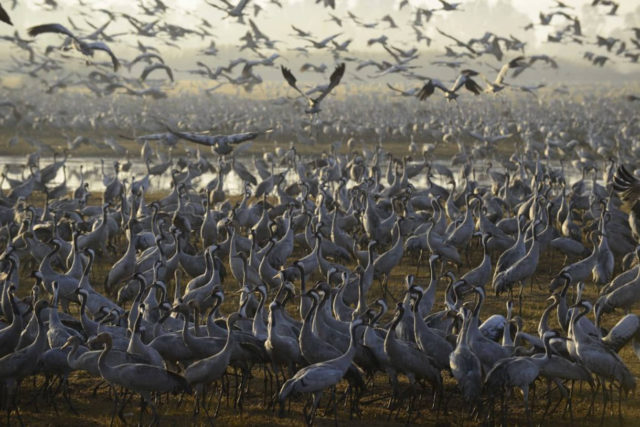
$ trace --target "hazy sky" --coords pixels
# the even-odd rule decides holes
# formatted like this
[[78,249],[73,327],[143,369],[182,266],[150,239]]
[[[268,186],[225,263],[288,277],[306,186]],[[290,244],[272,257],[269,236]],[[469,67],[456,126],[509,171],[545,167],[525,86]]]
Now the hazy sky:
[[[413,21],[416,7],[435,9],[440,7],[438,0],[409,0],[410,6],[398,11],[400,0],[336,0],[337,6],[334,10],[315,4],[315,0],[280,0],[285,8],[281,9],[267,0],[252,0],[246,9],[259,28],[273,39],[283,41],[277,45],[283,57],[295,57],[295,53],[286,49],[308,45],[304,41],[291,37],[291,24],[313,33],[318,40],[335,33],[342,33],[336,40],[343,41],[353,37],[352,50],[367,51],[366,40],[386,34],[390,44],[407,48],[415,45],[422,52],[443,52],[444,46],[452,44],[437,33],[436,27],[465,40],[471,37],[481,37],[487,30],[508,38],[510,34],[527,43],[527,53],[543,52],[560,57],[580,58],[586,50],[606,54],[606,50],[592,45],[596,35],[630,38],[633,33],[627,30],[634,26],[640,27],[640,0],[621,0],[617,16],[607,16],[608,7],[590,7],[591,0],[563,0],[574,8],[566,12],[580,17],[586,44],[557,45],[546,42],[547,35],[569,24],[563,17],[556,17],[550,26],[538,26],[527,32],[522,28],[531,22],[539,23],[538,13],[554,10],[554,0],[460,0],[462,11],[448,12],[436,11],[430,21],[422,26],[421,30],[435,41],[428,48],[424,42],[417,44],[411,25]],[[107,21],[106,14],[90,11],[90,18],[79,15],[79,10],[104,7],[112,11],[131,14],[146,22],[152,22],[153,17],[141,15],[133,0],[83,0],[87,6],[80,8],[77,0],[57,0],[59,7],[56,11],[43,11],[42,0],[25,0],[10,12],[16,28],[24,35],[29,26],[41,23],[58,21],[68,26],[67,17],[71,17],[77,25],[92,32],[84,20],[100,25]],[[249,29],[234,18],[224,18],[224,13],[208,5],[202,0],[163,0],[172,10],[163,17],[166,22],[187,27],[199,24],[199,16],[206,19],[215,27],[211,31],[219,45],[239,45],[239,38]],[[210,39],[194,36],[180,42],[182,50],[165,48],[162,53],[170,57],[192,55],[194,50],[208,46]],[[385,22],[380,22],[376,28],[368,29],[357,26],[346,18],[346,11],[351,11],[365,23],[375,22],[388,13],[401,28],[389,29]],[[135,38],[125,36],[112,46],[119,56],[128,57],[136,53],[126,45],[133,46]],[[109,26],[107,33],[130,32],[131,26],[121,19]],[[617,58],[610,66],[629,72],[640,70],[640,65],[629,66],[624,58]],[[49,34],[36,42],[38,47],[56,43],[61,38]],[[343,19],[343,28],[327,20],[330,12]],[[253,3],[264,7],[258,17],[253,17]],[[0,34],[11,34],[14,29],[4,25],[0,27]],[[487,61],[496,62],[490,56],[484,56],[469,62]],[[154,40],[142,37],[143,43],[154,44]],[[149,0],[145,0],[145,4],[154,4]]]

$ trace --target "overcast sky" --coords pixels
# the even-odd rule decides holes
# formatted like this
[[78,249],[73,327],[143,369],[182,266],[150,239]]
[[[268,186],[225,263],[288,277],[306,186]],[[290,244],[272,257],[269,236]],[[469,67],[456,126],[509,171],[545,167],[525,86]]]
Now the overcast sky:
[[[487,30],[504,37],[511,35],[527,43],[526,54],[543,52],[562,58],[581,58],[586,50],[613,56],[592,44],[596,35],[622,37],[628,40],[633,34],[628,28],[640,25],[640,0],[621,0],[617,16],[607,16],[608,7],[593,8],[590,0],[563,0],[574,9],[564,9],[570,14],[580,17],[586,44],[559,45],[546,42],[547,35],[569,24],[563,17],[556,17],[550,26],[537,26],[527,32],[522,28],[532,22],[539,23],[538,12],[555,10],[553,0],[460,0],[462,11],[449,12],[439,11],[420,29],[434,40],[429,48],[424,42],[417,44],[411,25],[414,19],[416,7],[435,9],[441,7],[439,0],[409,0],[409,6],[399,10],[400,0],[336,0],[337,6],[334,11],[310,0],[280,0],[284,7],[280,9],[268,0],[251,0],[246,10],[262,31],[274,39],[283,41],[277,45],[283,57],[295,57],[295,53],[286,49],[309,44],[292,36],[291,24],[311,32],[319,40],[332,34],[341,33],[337,40],[354,39],[350,49],[362,52],[370,50],[366,43],[368,39],[386,35],[391,45],[408,48],[416,45],[422,53],[432,54],[443,52],[444,46],[452,44],[437,33],[436,27],[465,40],[472,37],[481,37]],[[151,22],[155,18],[140,14],[133,0],[84,0],[86,6],[80,7],[77,0],[57,0],[59,7],[56,11],[45,11],[42,0],[19,1],[15,10],[9,12],[18,31],[24,35],[28,27],[36,24],[56,21],[68,25],[67,17],[71,17],[77,25],[90,31],[85,19],[99,26],[108,20],[105,14],[90,9],[103,7],[112,11],[131,14],[146,22]],[[224,18],[224,13],[208,5],[202,0],[163,0],[172,9],[163,19],[169,23],[189,27],[199,24],[199,17],[207,19],[214,27],[211,31],[219,45],[239,45],[239,38],[249,29],[234,18]],[[182,49],[165,48],[162,53],[170,58],[182,56],[181,61],[209,44],[210,39],[193,36],[180,43]],[[389,13],[400,28],[389,30],[386,22],[380,22],[374,29],[366,29],[356,25],[346,18],[346,11],[351,11],[364,23],[376,22]],[[124,35],[112,47],[119,56],[130,57],[136,53],[129,47],[134,45],[136,38]],[[616,58],[609,67],[633,73],[640,69],[640,65],[629,66],[624,58]],[[124,19],[109,26],[107,33],[129,32],[132,28]],[[46,35],[36,45],[41,47],[59,42],[60,36]],[[343,28],[327,20],[330,12],[343,19]],[[12,34],[13,28],[1,25],[0,35]],[[264,8],[257,17],[253,17],[253,3]],[[487,61],[496,62],[490,56],[484,56],[469,62]],[[90,11],[90,19],[79,14],[79,10]],[[139,38],[145,43],[154,44],[153,39]],[[145,0],[145,4],[154,4],[149,0]],[[235,4],[239,0],[229,0]]]

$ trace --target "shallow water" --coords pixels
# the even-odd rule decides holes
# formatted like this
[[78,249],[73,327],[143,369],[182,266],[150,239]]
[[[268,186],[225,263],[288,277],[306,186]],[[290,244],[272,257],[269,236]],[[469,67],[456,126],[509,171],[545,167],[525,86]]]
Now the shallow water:
[[[67,168],[67,186],[71,192],[80,185],[80,166],[83,166],[85,182],[88,182],[90,191],[99,192],[104,189],[100,157],[69,157],[66,162]],[[4,170],[8,177],[14,179],[22,179],[25,162],[25,156],[0,156],[0,169]],[[224,178],[224,189],[227,194],[232,195],[242,194],[243,188],[243,182],[233,171]],[[150,192],[162,192],[171,190],[170,168],[163,176],[155,176],[150,179]],[[141,161],[132,162],[131,168],[128,172],[119,174],[121,179],[133,177],[139,179],[143,178],[147,173],[146,167]],[[487,161],[474,162],[477,182],[485,184],[490,180],[485,172],[488,165]],[[193,180],[197,187],[202,187],[215,178],[216,174],[208,172]],[[410,180],[416,189],[424,189],[426,185],[424,169],[417,177]],[[248,170],[259,179],[259,176],[251,158],[247,157],[243,161]],[[295,171],[291,170],[286,174],[285,183],[290,184],[296,182],[297,178]],[[571,183],[580,178],[580,174],[574,170],[568,170],[566,173]],[[112,164],[116,159],[111,158],[105,161],[105,169],[111,177],[113,173]],[[51,186],[59,184],[63,181],[63,172],[61,168],[55,179],[47,185]],[[52,163],[54,159],[42,157],[40,161],[40,167],[43,168]],[[447,188],[450,186],[445,180],[436,175],[433,181]],[[445,166],[450,164],[449,159],[441,159],[434,162]],[[4,190],[9,190],[11,185],[5,180],[0,187]],[[385,174],[388,162],[384,160],[381,164],[381,169]],[[285,168],[275,170],[276,174],[285,170]],[[348,187],[353,186],[354,182],[349,182]]]

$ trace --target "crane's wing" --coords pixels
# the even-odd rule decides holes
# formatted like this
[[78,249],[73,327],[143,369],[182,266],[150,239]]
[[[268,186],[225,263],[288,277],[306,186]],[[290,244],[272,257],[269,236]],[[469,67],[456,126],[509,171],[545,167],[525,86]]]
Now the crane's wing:
[[422,101],[426,99],[434,93],[436,88],[440,89],[443,92],[447,93],[451,92],[442,82],[436,79],[429,79],[416,96]]
[[485,141],[485,140],[484,136],[483,136],[478,133],[471,131],[467,131],[467,134],[477,140],[481,142]]
[[342,34],[341,32],[327,37],[320,42],[318,43],[321,44],[325,44],[334,39]]
[[298,36],[307,35],[307,32],[304,31],[298,28],[293,25],[291,25],[292,29],[298,33]]
[[233,11],[231,12],[240,14],[249,2],[251,0],[240,0],[240,1],[237,5],[233,10]]
[[345,63],[340,63],[342,64],[338,65],[330,77],[330,82],[326,89],[314,100],[318,103],[332,91],[340,82],[344,74],[346,67]]
[[[138,62],[142,60],[144,60],[155,59],[164,64],[164,59],[159,55],[155,53],[143,53],[134,58],[128,65],[129,69],[130,68]],[[199,61],[195,64],[200,65],[205,65],[201,62]]]
[[566,19],[572,21],[573,19],[573,17],[566,13],[562,11],[557,11],[552,14],[553,15],[557,15],[562,16]]
[[106,94],[110,94],[114,92],[116,90],[121,88],[124,89],[130,94],[134,91],[130,88],[123,84],[119,83],[112,83],[107,85],[104,89],[104,93]]
[[168,126],[166,126],[168,131],[174,135],[186,140],[210,147],[220,144],[237,144],[254,139],[260,135],[273,131],[270,129],[263,131],[249,132],[227,135],[206,135],[194,133],[182,132],[173,130]]
[[13,24],[8,14],[2,6],[1,4],[0,7],[0,21],[7,23],[7,24],[12,26]]
[[174,81],[173,74],[171,68],[164,64],[154,64],[147,66],[143,71],[140,77],[141,80],[144,81],[150,73],[158,69],[162,69],[166,71],[167,74],[172,82]]
[[100,50],[106,52],[110,57],[115,71],[117,71],[120,65],[120,64],[116,56],[106,44],[102,42],[94,42],[90,43],[85,43],[85,47],[91,50]]
[[452,86],[449,90],[452,92],[456,92],[464,85],[467,78],[467,76],[463,74],[460,74]]
[[267,38],[268,40],[268,37],[260,30],[252,19],[249,19],[249,24],[256,38]]
[[222,7],[214,3],[206,2],[208,5],[219,10],[223,11],[228,12],[231,10],[233,10],[234,6],[224,0],[219,0],[221,1],[228,7],[224,8],[226,7]]
[[547,55],[535,55],[533,56],[532,56],[529,63],[530,65],[539,60],[543,61],[550,65],[552,68],[557,69],[558,65],[556,61],[552,58]]
[[519,68],[524,67],[528,64],[523,63],[524,59],[524,56],[519,56],[510,61],[506,64],[501,67],[500,71],[497,76],[495,82],[497,84],[502,84],[503,81],[509,69],[514,68]]
[[389,83],[386,84],[388,88],[392,90],[400,93],[404,93],[404,91],[397,88],[396,88]]
[[444,92],[449,92],[449,89],[439,80],[435,79],[431,79],[431,81],[435,88],[437,88]]
[[634,202],[640,198],[640,180],[627,170],[624,165],[620,165],[616,171],[613,180],[613,188],[621,197],[625,201]]
[[63,34],[77,41],[79,41],[77,37],[69,30],[61,24],[54,23],[52,24],[45,24],[34,26],[29,28],[28,31],[29,36],[34,37],[40,34],[47,33],[54,33]]
[[460,40],[442,31],[438,28],[435,29],[441,34],[441,35],[454,41],[457,43],[462,43]]
[[435,87],[432,81],[433,80],[428,80],[427,82],[416,95],[421,102],[431,96],[434,92],[435,91]]
[[385,44],[383,44],[383,48],[392,56],[397,63],[401,62],[399,57],[398,54],[397,54],[389,49]]
[[469,78],[468,78],[465,84],[465,88],[470,91],[476,95],[479,95],[482,91],[482,89],[479,84],[474,81],[473,79]]
[[293,88],[304,97],[306,98],[306,95],[297,87],[296,82],[297,81],[295,77],[289,69],[281,65],[281,69],[283,76],[289,85]]

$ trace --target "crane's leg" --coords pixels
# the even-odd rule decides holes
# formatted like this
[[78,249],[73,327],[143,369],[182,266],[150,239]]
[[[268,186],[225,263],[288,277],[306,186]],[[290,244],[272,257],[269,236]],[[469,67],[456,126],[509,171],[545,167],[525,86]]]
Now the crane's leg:
[[504,426],[508,425],[507,420],[507,411],[505,399],[505,395],[504,390],[501,394],[501,409],[502,425]]
[[238,398],[240,390],[241,384],[241,379],[239,383],[239,381],[237,368],[234,368],[233,375],[235,382],[235,388],[233,404],[234,410],[237,406]]
[[218,415],[221,404],[223,391],[224,390],[223,385],[223,380],[221,377],[220,384],[220,391],[218,395],[218,400],[215,412],[214,413],[214,417],[215,419]]
[[119,408],[118,413],[118,417],[119,417],[121,421],[125,422],[125,418],[123,412],[126,406],[133,396],[133,393],[128,392],[126,389],[122,388],[121,392],[123,393],[124,397],[122,400],[122,403]]
[[317,408],[319,404],[322,394],[322,390],[318,391],[313,394],[313,399],[311,407],[311,409],[308,414],[307,414],[305,410],[305,421],[308,426],[312,425],[315,418]]
[[410,392],[408,407],[407,410],[407,423],[405,424],[410,424],[412,419],[415,401],[418,395],[418,391],[416,385],[415,380],[410,382],[408,391]]
[[[571,397],[570,390],[557,378],[553,380],[556,384],[558,389],[560,392],[562,396],[566,401],[567,402],[565,406],[565,408],[563,412],[563,418],[566,413],[567,410],[571,411]],[[552,408],[551,412],[555,412],[555,410],[558,406],[562,399],[560,399],[553,409]]]
[[153,416],[153,420],[151,424],[152,425],[159,425],[159,415],[155,403],[148,397],[144,399],[147,400],[148,405],[151,409]]
[[227,375],[226,373],[222,376],[221,381],[221,385],[225,387],[224,388],[226,399],[226,403],[228,407],[229,405],[229,399],[231,387],[231,381]]
[[10,414],[14,409],[19,422],[22,427],[24,424],[22,420],[18,405],[17,404],[17,385],[15,379],[9,379],[6,384],[7,396],[7,426],[10,426]]
[[241,371],[242,374],[240,384],[240,391],[238,395],[236,404],[242,414],[243,408],[243,403],[245,392],[245,390],[249,385],[250,370],[246,368],[242,368]]
[[423,256],[423,249],[420,249],[419,257],[417,262],[416,269],[415,277],[418,278],[420,269],[421,263]]
[[[204,411],[208,421],[211,426],[213,426],[214,422],[209,412],[209,410],[208,405],[201,402],[200,405]],[[204,389],[202,389],[197,392],[200,396],[201,401],[204,397]]]
[[529,279],[530,279],[530,294],[533,295],[534,287],[533,289],[534,281],[535,271],[534,274],[531,275]]
[[92,395],[94,397],[96,397],[98,390],[104,383],[104,381],[101,381],[94,387]]
[[609,396],[608,400],[609,400],[610,413],[611,417],[615,417],[614,394],[614,386],[613,382],[610,383],[609,392]]
[[[118,419],[119,417],[123,423],[125,422],[124,417],[122,413],[122,408],[120,408],[122,398],[120,398],[120,397],[117,390],[115,386],[111,386],[114,397],[114,406],[112,415],[110,423],[110,426],[113,426],[116,414],[118,415]],[[123,394],[125,393],[127,392],[123,392]]]
[[70,410],[76,415],[78,415],[78,413],[74,406],[73,406],[71,398],[71,392],[69,386],[68,378],[64,378],[63,396]]
[[601,415],[601,419],[600,424],[604,426],[604,418],[606,410],[607,402],[607,392],[606,383],[603,377],[602,379],[602,391],[603,405]]
[[389,277],[389,273],[384,273],[384,279],[381,283],[383,296],[385,298],[388,296],[394,303],[398,302],[398,298],[397,300],[394,295],[389,291],[388,286]]
[[263,406],[267,407],[267,386],[268,380],[267,371],[267,367],[266,363],[263,367]]
[[139,425],[143,425],[142,420],[143,422],[143,415],[146,409],[146,404],[144,396],[141,393],[140,398],[140,406],[139,421]]
[[621,386],[619,386],[618,389],[618,405],[619,419],[621,426],[623,423],[623,416],[621,403],[622,401],[622,393],[623,391]]
[[551,380],[547,380],[547,394],[546,392],[547,401],[543,414],[542,419],[544,420],[549,412],[552,403],[551,398],[552,389],[551,388]]
[[396,399],[397,399],[398,386],[398,382],[397,375],[393,374],[389,374],[392,390],[390,398],[386,407],[390,410],[389,415],[387,420],[389,420],[393,411]]
[[520,282],[520,291],[518,296],[519,304],[519,315],[522,316],[522,298],[525,285],[524,284],[521,280]]
[[531,408],[530,412],[533,413],[535,413],[535,407],[536,393],[535,382],[531,384],[532,394],[532,400],[530,408]]
[[193,413],[194,421],[200,413],[201,401],[201,395],[200,386],[196,386],[195,390],[194,391],[194,400]]
[[573,414],[572,401],[574,385],[574,381],[572,379],[571,384],[571,386],[569,391],[568,402],[568,406],[570,421],[573,426]]
[[336,427],[338,426],[337,409],[337,400],[336,391],[336,387],[335,385],[331,387],[332,398],[333,404],[334,424]]
[[311,399],[306,399],[305,403],[303,407],[303,414],[305,421],[306,424],[309,425],[309,421],[308,423],[309,417],[309,406],[311,405],[310,401],[312,401],[313,397],[309,398]]
[[278,390],[279,391],[281,387],[280,383],[279,374],[279,368],[278,366],[274,361],[272,365],[276,383],[276,390]]
[[495,405],[494,398],[492,395],[489,399],[489,408],[490,408],[487,414],[487,420],[489,425],[493,425],[495,422]]
[[[587,413],[587,415],[592,415],[594,410],[596,395],[597,397],[597,392],[599,385],[599,377],[596,377],[596,382],[595,387],[592,388],[591,393],[591,400],[589,409]],[[580,391],[581,391],[582,385],[581,383]]]

